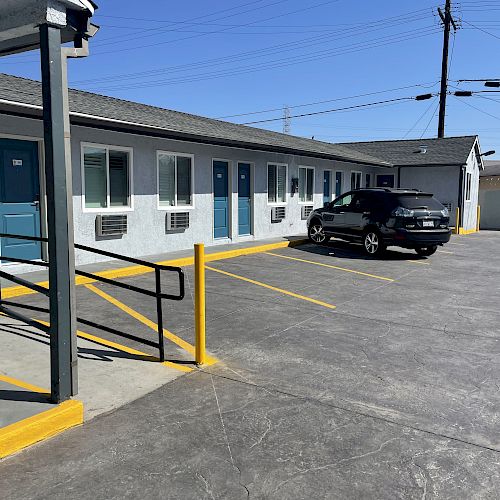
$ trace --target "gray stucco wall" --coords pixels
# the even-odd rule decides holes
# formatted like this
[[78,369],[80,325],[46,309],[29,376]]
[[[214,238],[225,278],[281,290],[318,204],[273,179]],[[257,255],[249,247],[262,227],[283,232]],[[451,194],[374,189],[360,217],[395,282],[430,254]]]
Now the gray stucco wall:
[[460,167],[445,167],[402,167],[400,172],[401,178],[400,183],[401,187],[413,188],[432,193],[442,204],[451,204],[450,217],[450,224],[455,225],[456,213],[456,209],[458,202]]
[[[291,194],[291,179],[298,176],[298,166],[315,167],[315,175],[313,204],[315,208],[323,205],[323,178],[325,170],[331,170],[331,191],[334,192],[335,171],[343,171],[343,191],[350,190],[350,174],[353,170],[363,172],[363,185],[366,173],[372,173],[372,186],[377,168],[350,163],[329,161],[306,157],[244,150],[147,137],[75,126],[72,130],[73,198],[75,233],[75,242],[131,256],[143,256],[188,249],[196,242],[212,245],[261,239],[306,233],[306,224],[301,215],[302,206],[299,202],[298,193]],[[117,212],[128,214],[128,234],[118,238],[97,238],[95,228],[96,212],[86,212],[82,205],[81,143],[90,143],[133,148],[133,210]],[[156,154],[157,150],[194,154],[194,208],[190,210],[190,226],[186,231],[166,234],[166,210],[157,207],[157,187]],[[212,159],[222,159],[230,161],[230,237],[226,239],[213,239]],[[238,237],[237,200],[237,161],[248,162],[253,165],[253,235]],[[267,166],[268,162],[288,163],[286,218],[281,223],[271,223],[271,208],[267,200]],[[0,136],[16,136],[27,139],[41,138],[43,134],[41,121],[16,117],[2,116],[0,123]],[[102,258],[83,252],[77,252],[77,264],[96,262]]]
[[480,180],[479,199],[479,203],[481,210],[480,229],[491,229],[500,230],[500,176],[493,176],[491,177],[482,177]]

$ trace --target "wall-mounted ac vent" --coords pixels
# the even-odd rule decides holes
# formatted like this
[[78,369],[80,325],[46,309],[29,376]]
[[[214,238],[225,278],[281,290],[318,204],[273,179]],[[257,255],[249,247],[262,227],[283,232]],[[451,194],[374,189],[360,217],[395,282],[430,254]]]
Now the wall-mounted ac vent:
[[280,206],[276,207],[272,207],[271,212],[271,222],[275,223],[276,222],[281,222],[284,218],[285,220],[286,212],[286,207],[284,206]]
[[444,207],[446,207],[450,213],[451,213],[453,205],[451,202],[444,202],[446,203],[442,203]]
[[310,214],[313,210],[313,206],[311,205],[306,205],[301,207],[301,216],[302,220],[306,220],[309,216]]
[[109,215],[103,215],[99,214],[96,218],[96,232],[97,236],[101,237],[106,236],[117,236],[127,234],[127,215],[115,215],[117,214]]
[[189,228],[189,212],[168,212],[166,218],[166,225],[167,231],[181,230]]

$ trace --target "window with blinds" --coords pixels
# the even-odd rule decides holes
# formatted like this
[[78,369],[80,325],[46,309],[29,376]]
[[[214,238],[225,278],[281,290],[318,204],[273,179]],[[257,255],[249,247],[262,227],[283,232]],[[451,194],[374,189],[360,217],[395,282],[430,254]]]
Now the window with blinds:
[[287,164],[268,164],[268,203],[286,203],[286,192],[287,170]]
[[313,202],[314,182],[314,168],[310,167],[299,167],[299,202],[304,203]]
[[131,207],[131,200],[130,165],[131,154],[130,150],[115,149],[105,146],[83,146],[84,194],[84,207],[91,209],[102,209],[124,207]]
[[174,207],[179,206],[181,207],[192,206],[193,199],[192,180],[193,157],[186,155],[180,155],[173,153],[168,153],[158,152],[158,194],[160,207]]

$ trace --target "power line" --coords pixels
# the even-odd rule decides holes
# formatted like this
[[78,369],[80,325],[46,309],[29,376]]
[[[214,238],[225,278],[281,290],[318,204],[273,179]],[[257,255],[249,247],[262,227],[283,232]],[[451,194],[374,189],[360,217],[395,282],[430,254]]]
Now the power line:
[[[421,84],[417,84],[384,90],[360,94],[352,96],[348,96],[325,100],[288,106],[289,109],[293,109],[334,102],[375,95],[418,87],[423,87],[432,88],[439,82],[435,82],[433,85]],[[283,108],[273,108],[264,110],[242,113],[217,117],[217,119],[224,119],[240,117],[279,111]]]
[[[291,119],[295,118],[299,118],[318,115],[325,114],[342,111],[349,110],[364,108],[377,105],[397,102],[414,100],[415,96],[411,97],[407,97],[397,98],[381,101],[350,106],[346,107],[326,110],[295,115],[290,116]],[[242,123],[245,125],[251,125],[265,123],[269,123],[278,121],[282,120],[281,116],[280,118],[275,118]]]
[[457,97],[454,98],[466,105],[488,116],[497,120],[500,120],[500,117],[493,115],[471,104]]
[[435,103],[435,99],[432,99],[429,105],[416,121],[410,129],[406,132],[402,138],[403,139],[405,139],[417,126],[420,122],[427,114],[433,106]]
[[365,42],[324,50],[319,51],[307,54],[299,58],[295,57],[282,59],[248,66],[242,66],[222,72],[218,71],[185,76],[181,78],[174,78],[141,82],[135,84],[123,85],[108,87],[96,87],[102,90],[126,90],[141,89],[149,87],[188,83],[255,72],[270,69],[280,68],[307,62],[320,60],[365,50],[384,46],[428,36],[438,32],[434,29],[429,29],[425,30],[416,30],[418,34],[411,36],[404,34],[391,35],[390,37],[383,37]]
[[[324,44],[327,39],[338,40],[359,36],[357,31],[361,31],[365,34],[385,29],[385,27],[377,27],[366,30],[365,26],[357,28],[354,32],[351,30],[343,30],[349,32],[345,35],[332,38],[330,35],[318,35],[300,40],[280,44],[249,51],[233,54],[229,56],[219,57],[197,62],[161,68],[145,71],[111,75],[106,77],[82,80],[77,81],[72,83],[86,84],[90,83],[120,80],[121,81],[126,80],[141,79],[146,76],[152,76],[168,72],[169,73],[175,72],[197,67],[202,67],[206,66],[213,67],[215,64],[232,63],[263,56],[281,53],[297,48],[303,48],[321,44]],[[421,31],[420,30],[407,31],[407,33]],[[395,36],[395,34],[386,36]]]
[[500,36],[498,36],[484,29],[479,27],[476,25],[469,22],[465,20],[463,20],[463,22],[472,27],[478,30],[495,38],[499,40],[500,40]]
[[420,139],[424,136],[427,131],[439,108],[439,100],[434,111],[427,125],[422,133],[420,137]]

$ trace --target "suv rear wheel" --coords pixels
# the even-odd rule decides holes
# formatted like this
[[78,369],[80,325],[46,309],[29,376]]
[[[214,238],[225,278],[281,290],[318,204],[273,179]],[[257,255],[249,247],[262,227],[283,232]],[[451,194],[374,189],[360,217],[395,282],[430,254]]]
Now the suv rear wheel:
[[370,229],[364,233],[363,240],[363,247],[366,254],[373,256],[377,256],[381,254],[386,250],[386,246],[382,239],[381,234],[374,230]]
[[426,247],[422,247],[416,248],[416,253],[421,256],[429,256],[433,255],[436,251],[437,249],[437,245],[433,245]]
[[308,236],[310,240],[314,243],[318,244],[322,244],[328,241],[330,239],[325,234],[321,223],[318,219],[311,222],[311,223],[308,229]]

